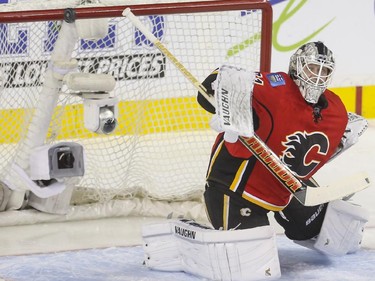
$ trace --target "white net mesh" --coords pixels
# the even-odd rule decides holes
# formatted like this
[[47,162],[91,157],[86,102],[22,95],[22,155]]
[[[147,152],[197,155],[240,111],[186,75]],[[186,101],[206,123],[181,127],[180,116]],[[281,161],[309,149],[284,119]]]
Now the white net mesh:
[[[35,122],[35,115],[43,114],[46,101],[42,97],[45,75],[61,26],[61,21],[16,22],[0,24],[0,78],[1,82],[0,103],[0,179],[4,179],[9,172],[10,165],[15,162],[27,170],[29,151],[33,146],[64,141],[74,141],[83,145],[86,154],[85,175],[74,189],[72,204],[77,205],[95,202],[106,202],[116,199],[126,199],[140,196],[160,200],[179,200],[200,199],[204,187],[206,170],[211,146],[216,135],[208,127],[209,114],[199,107],[196,101],[196,89],[125,17],[113,17],[108,19],[108,34],[100,40],[88,40],[80,39],[75,42],[71,58],[77,59],[79,72],[112,74],[116,81],[116,86],[112,94],[119,99],[118,110],[118,128],[110,135],[97,135],[84,127],[82,98],[70,94],[66,86],[62,85],[56,106],[51,113],[51,119],[44,117],[49,123],[48,132],[43,133],[47,128],[36,130],[38,136],[36,141],[27,140],[31,129],[30,122]],[[262,11],[250,3],[247,11],[242,10],[224,11],[215,11],[215,1],[210,1],[211,5],[204,5],[198,13],[168,14],[167,10],[161,15],[146,15],[139,18],[150,30],[198,80],[202,81],[213,70],[225,62],[252,69],[259,69],[261,53],[260,40],[262,32]],[[0,11],[29,10],[31,2],[33,9],[64,8],[58,1],[23,1],[12,5],[0,5]],[[77,4],[81,1],[71,1],[65,5]],[[101,1],[101,5],[109,5],[113,2]],[[45,127],[44,122],[37,121],[38,126]]]

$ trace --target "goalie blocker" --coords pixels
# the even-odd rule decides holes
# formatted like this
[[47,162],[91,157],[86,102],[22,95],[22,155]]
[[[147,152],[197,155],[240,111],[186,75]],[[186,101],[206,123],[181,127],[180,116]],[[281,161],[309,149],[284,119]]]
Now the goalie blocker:
[[189,220],[175,220],[164,223],[152,224],[143,226],[142,233],[144,243],[145,259],[145,265],[151,269],[165,271],[181,271],[189,273],[212,280],[271,280],[278,279],[281,275],[278,254],[275,241],[275,233],[271,226],[265,226],[242,230],[221,231],[212,229]]

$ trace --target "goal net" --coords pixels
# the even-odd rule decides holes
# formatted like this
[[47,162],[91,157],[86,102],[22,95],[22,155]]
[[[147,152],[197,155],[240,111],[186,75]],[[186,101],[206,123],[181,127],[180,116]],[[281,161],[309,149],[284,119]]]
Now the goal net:
[[[14,171],[17,166],[26,175],[30,174],[30,165],[38,164],[30,160],[33,149],[47,144],[51,145],[63,142],[73,142],[82,145],[84,152],[84,175],[74,179],[66,179],[66,185],[72,188],[71,208],[65,218],[116,216],[121,215],[165,215],[177,208],[185,209],[175,214],[192,211],[193,205],[183,205],[189,202],[200,204],[205,182],[205,175],[215,134],[208,126],[211,115],[201,108],[196,101],[197,90],[185,77],[122,13],[127,6],[168,49],[199,81],[203,81],[212,71],[224,63],[232,64],[252,69],[269,70],[270,64],[272,16],[270,5],[265,1],[245,0],[190,2],[166,1],[162,3],[133,1],[46,1],[26,0],[0,5],[0,180],[27,196],[31,193]],[[76,63],[71,71],[90,74],[109,74],[114,78],[115,86],[109,93],[111,98],[116,98],[117,126],[111,134],[98,134],[86,128],[84,98],[71,89],[63,78],[72,62]],[[79,35],[77,22],[107,19],[106,33],[100,38],[84,38]],[[32,211],[34,217],[37,212],[27,205],[24,211],[9,211],[5,213]],[[28,217],[23,223],[33,221]],[[56,76],[60,76],[60,80],[56,83]],[[203,216],[202,209],[197,212]],[[12,218],[12,224],[18,223]]]

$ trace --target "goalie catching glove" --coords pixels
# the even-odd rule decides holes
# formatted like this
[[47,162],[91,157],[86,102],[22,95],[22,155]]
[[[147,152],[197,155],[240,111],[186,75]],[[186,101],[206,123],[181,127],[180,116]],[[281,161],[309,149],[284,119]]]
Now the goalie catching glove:
[[348,115],[348,123],[341,141],[341,143],[344,151],[356,143],[361,135],[367,130],[368,126],[368,121],[361,116],[354,113],[349,112]]
[[215,93],[215,114],[210,123],[211,128],[218,132],[224,132],[224,139],[227,141],[232,143],[237,141],[238,136],[251,137],[254,135],[253,114],[251,103],[253,88],[253,82],[255,78],[255,73],[236,67],[227,65],[223,65],[218,72],[217,78],[211,85]]
[[330,160],[334,159],[335,158],[351,147],[356,143],[358,142],[360,136],[367,130],[368,126],[368,121],[364,118],[361,116],[354,113],[348,112],[348,122],[345,131],[338,148],[337,149],[335,153],[331,158]]

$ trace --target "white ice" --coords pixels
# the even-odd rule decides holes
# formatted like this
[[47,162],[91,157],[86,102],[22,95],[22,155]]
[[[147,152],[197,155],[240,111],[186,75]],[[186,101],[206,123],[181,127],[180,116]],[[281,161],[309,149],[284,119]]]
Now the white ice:
[[[109,280],[114,281],[131,280],[142,281],[161,280],[203,280],[194,276],[180,272],[176,273],[171,273],[152,271],[143,266],[143,252],[141,246],[115,247],[59,252],[44,254],[36,254],[4,256],[5,249],[9,248],[9,244],[18,244],[21,252],[39,241],[44,241],[47,253],[50,246],[53,252],[54,247],[52,243],[53,237],[56,244],[65,243],[67,230],[63,231],[61,224],[55,224],[55,233],[47,237],[39,235],[38,229],[28,230],[13,228],[0,228],[0,280],[26,281],[53,281],[57,280],[72,281],[102,281]],[[317,280],[332,281],[353,280],[357,281],[368,280],[375,280],[375,188],[373,184],[369,188],[355,195],[353,201],[362,205],[370,210],[371,216],[366,228],[363,243],[363,247],[358,253],[340,257],[327,257],[315,251],[304,248],[295,244],[287,239],[275,225],[278,232],[277,239],[282,275],[281,280]],[[340,177],[344,177],[359,171],[367,171],[371,180],[375,181],[375,166],[372,161],[375,157],[375,120],[370,120],[370,127],[365,134],[361,137],[360,142],[345,154],[322,169],[317,178],[322,185]],[[93,222],[80,222],[72,225],[69,232],[71,243],[83,243],[97,233],[99,228],[105,228],[106,236],[125,228],[135,228],[139,227],[129,220],[100,220]],[[30,241],[21,240],[21,231],[33,231]],[[120,239],[128,239],[124,234]],[[82,239],[82,230],[84,234]]]
[[[186,273],[172,273],[153,271],[149,270],[142,265],[143,259],[143,254],[141,246],[125,247],[83,250],[48,254],[4,257],[0,258],[0,275],[4,280],[21,281],[94,281],[120,281],[141,280],[145,281],[164,280],[204,280]],[[375,250],[363,249],[358,253],[336,258],[328,257],[311,250],[301,247],[288,240],[282,235],[277,235],[282,275],[281,280],[295,281],[308,280],[341,281],[346,280],[365,281],[375,280]]]

